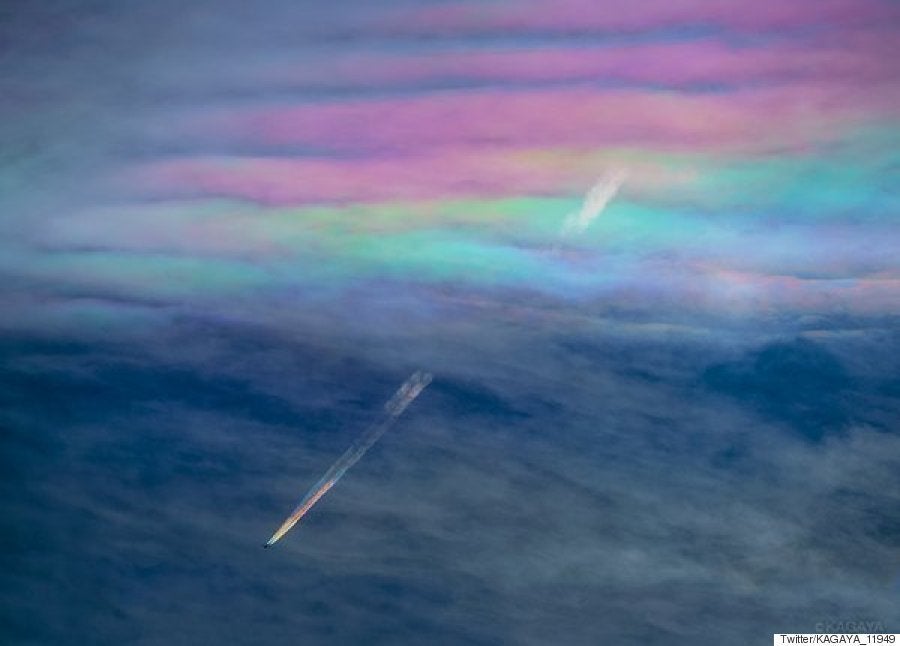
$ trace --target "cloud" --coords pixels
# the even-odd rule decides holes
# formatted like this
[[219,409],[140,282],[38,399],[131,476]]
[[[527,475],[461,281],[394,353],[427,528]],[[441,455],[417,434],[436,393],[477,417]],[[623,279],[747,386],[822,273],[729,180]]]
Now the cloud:
[[873,0],[857,3],[846,0],[831,0],[824,2],[805,0],[786,6],[761,5],[748,6],[738,2],[711,4],[702,0],[654,0],[637,7],[614,7],[600,11],[588,0],[568,0],[551,6],[541,0],[531,0],[525,3],[498,2],[486,7],[476,7],[464,2],[449,3],[434,7],[425,7],[404,17],[400,23],[413,33],[470,33],[550,31],[559,33],[630,32],[685,28],[697,25],[746,32],[791,30],[814,24],[821,26],[870,25],[897,15],[892,3]]
[[724,392],[750,402],[775,418],[782,420],[813,441],[821,441],[827,434],[843,430],[849,421],[842,401],[851,383],[846,371],[837,359],[815,343],[802,338],[790,343],[774,343],[752,354],[739,362],[711,367],[704,373],[704,380],[712,389]]
[[[777,630],[813,631],[821,622],[876,620],[897,631],[898,374],[895,157],[896,74],[889,66],[895,5],[878,2],[716,3],[680,0],[613,8],[582,2],[349,4],[201,2],[184,7],[165,1],[150,4],[61,2],[4,4],[0,145],[0,434],[0,641],[7,643],[523,643],[747,643]],[[425,365],[437,379],[390,432],[275,550],[260,549],[274,522],[341,452],[404,377]],[[541,254],[600,168],[629,168],[628,189],[558,258]]]
[[566,217],[560,236],[576,235],[584,232],[590,225],[592,221],[599,217],[609,202],[613,199],[624,182],[626,177],[626,172],[619,170],[610,173],[600,178],[591,188],[586,195],[581,208],[578,212]]
[[378,155],[419,154],[448,146],[485,148],[558,146],[572,148],[608,146],[651,146],[667,150],[741,151],[756,152],[801,149],[826,136],[831,129],[850,126],[862,105],[872,114],[890,114],[893,103],[892,92],[880,92],[850,99],[843,90],[805,84],[795,84],[788,87],[743,89],[727,93],[690,93],[617,89],[565,88],[549,91],[528,90],[508,91],[489,89],[467,92],[428,93],[420,96],[254,108],[187,120],[181,131],[276,149],[280,146],[303,146],[333,155]]
[[708,388],[732,396],[758,410],[770,418],[781,423],[813,442],[821,442],[831,435],[845,432],[852,426],[870,426],[887,431],[894,430],[877,405],[869,411],[871,396],[866,394],[879,389],[863,376],[852,376],[836,356],[814,341],[802,337],[789,342],[774,342],[748,353],[739,360],[712,366],[704,372],[703,380]]
[[[752,393],[741,393],[734,407],[692,386],[708,362],[709,346],[588,337],[581,348],[531,344],[525,331],[503,338],[521,351],[443,355],[442,373],[405,419],[270,558],[257,545],[298,488],[312,481],[358,431],[358,421],[391,390],[398,373],[383,354],[368,352],[348,366],[350,354],[294,342],[253,329],[186,325],[179,345],[162,342],[133,347],[17,341],[8,348],[4,375],[37,374],[32,391],[7,387],[8,458],[31,476],[22,490],[4,489],[9,551],[7,633],[50,641],[64,634],[104,642],[132,634],[142,643],[157,643],[171,635],[172,620],[182,625],[175,643],[227,638],[240,642],[298,634],[310,642],[431,639],[540,643],[556,632],[567,643],[589,643],[599,636],[626,639],[662,634],[671,640],[701,638],[701,629],[738,636],[761,625],[800,630],[841,612],[893,620],[885,570],[895,543],[896,435],[852,426],[815,444],[798,441],[756,413]],[[856,384],[831,354],[815,345],[790,340],[751,354],[759,389],[771,378],[795,381],[803,396],[821,398]],[[41,610],[64,613],[40,627],[23,620]],[[55,393],[57,417],[45,417],[46,391]],[[475,335],[466,339],[489,350],[498,340]],[[51,558],[58,566],[39,579],[31,576]],[[422,354],[416,341],[403,351]],[[80,581],[78,599],[68,581]]]

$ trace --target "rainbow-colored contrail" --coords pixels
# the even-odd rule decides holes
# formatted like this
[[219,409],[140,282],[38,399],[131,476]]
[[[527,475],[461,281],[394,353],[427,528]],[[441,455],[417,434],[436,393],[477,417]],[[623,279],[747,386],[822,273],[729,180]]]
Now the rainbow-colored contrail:
[[282,538],[324,495],[378,440],[393,424],[412,402],[432,380],[432,375],[421,371],[416,371],[400,388],[385,405],[387,416],[372,425],[328,470],[305,495],[297,506],[271,537],[263,547],[267,548]]

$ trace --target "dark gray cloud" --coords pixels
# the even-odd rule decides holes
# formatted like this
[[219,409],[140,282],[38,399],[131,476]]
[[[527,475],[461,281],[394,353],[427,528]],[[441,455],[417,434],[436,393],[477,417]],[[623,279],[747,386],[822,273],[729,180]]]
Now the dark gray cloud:
[[[403,374],[368,357],[320,349],[256,329],[187,323],[170,334],[183,343],[135,346],[21,338],[7,339],[4,345],[4,469],[3,631],[10,643],[113,643],[239,643],[302,638],[305,643],[593,643],[606,640],[713,643],[723,637],[762,643],[775,630],[812,630],[818,621],[869,618],[896,623],[900,436],[847,421],[841,433],[825,433],[813,443],[791,431],[794,413],[759,406],[758,393],[705,394],[692,384],[727,365],[750,381],[792,370],[802,405],[810,384],[797,381],[811,362],[826,366],[825,382],[839,384],[849,407],[858,379],[819,345],[790,339],[749,350],[742,361],[716,360],[709,348],[596,338],[597,354],[520,346],[532,372],[493,363],[489,356],[452,357],[414,408],[277,550],[258,547],[294,501],[354,436]],[[847,408],[843,420],[861,419],[865,412]]]
[[790,342],[771,343],[762,349],[751,353],[740,361],[713,366],[704,373],[704,379],[711,389],[727,393],[750,403],[772,417],[783,421],[809,439],[819,442],[827,433],[842,431],[850,420],[845,399],[852,382],[841,363],[831,354],[814,343],[802,338]]
[[868,426],[887,432],[896,432],[896,402],[892,401],[893,380],[864,373],[852,375],[838,357],[823,346],[804,337],[792,340],[774,342],[746,353],[741,359],[711,366],[703,373],[703,381],[711,390],[727,394],[747,404],[772,420],[780,422],[811,441],[820,442],[828,435],[842,433],[852,426]]

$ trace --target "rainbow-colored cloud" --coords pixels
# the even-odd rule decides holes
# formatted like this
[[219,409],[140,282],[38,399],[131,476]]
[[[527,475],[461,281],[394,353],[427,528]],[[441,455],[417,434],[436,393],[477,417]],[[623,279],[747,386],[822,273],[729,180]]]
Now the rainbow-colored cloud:
[[[439,298],[448,287],[501,299],[504,290],[526,290],[540,297],[589,299],[602,306],[634,308],[658,318],[697,313],[878,315],[900,306],[896,184],[900,71],[893,57],[898,6],[885,0],[844,0],[752,3],[669,0],[611,7],[579,0],[556,2],[447,2],[406,12],[379,9],[347,20],[368,35],[342,44],[282,45],[205,76],[209,63],[177,72],[161,65],[155,82],[180,100],[126,120],[129,137],[154,152],[111,169],[101,183],[106,206],[91,203],[48,221],[32,233],[31,248],[8,254],[7,268],[33,281],[180,304],[223,294],[260,298],[299,289],[336,294],[368,284],[375,291],[392,282],[421,288],[421,299]],[[619,168],[629,177],[602,217],[552,255],[561,225],[597,178]]]

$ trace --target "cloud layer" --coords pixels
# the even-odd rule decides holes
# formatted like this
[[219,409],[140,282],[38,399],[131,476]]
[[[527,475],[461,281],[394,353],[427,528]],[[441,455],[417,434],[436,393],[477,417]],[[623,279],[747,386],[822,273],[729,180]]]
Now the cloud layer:
[[[765,643],[777,631],[811,632],[825,622],[874,621],[900,633],[900,450],[898,188],[897,4],[886,0],[769,2],[654,1],[638,3],[412,1],[381,3],[262,2],[12,3],[0,21],[0,416],[0,539],[0,642],[168,644],[290,642],[416,644]],[[292,503],[367,425],[398,382],[421,367],[435,380],[400,421],[273,551],[259,547]],[[598,178],[624,167],[628,178],[590,226],[560,240],[560,230]]]

